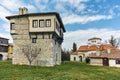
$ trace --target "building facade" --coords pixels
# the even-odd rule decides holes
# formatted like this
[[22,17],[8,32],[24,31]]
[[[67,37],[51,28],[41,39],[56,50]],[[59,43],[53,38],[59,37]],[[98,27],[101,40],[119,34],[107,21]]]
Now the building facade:
[[61,64],[61,45],[63,41],[63,34],[65,31],[65,29],[60,16],[59,14],[55,12],[39,13],[28,13],[28,12],[27,8],[19,8],[19,15],[10,16],[6,17],[10,22],[10,32],[12,36],[14,44],[13,53],[14,53],[13,58],[13,64],[28,65],[29,65],[29,63],[27,59],[23,53],[22,54],[21,48],[25,46],[24,45],[33,45],[39,46],[37,47],[41,49],[39,56],[38,54],[37,58],[32,62],[32,65],[48,66],[52,66]]
[[120,50],[106,50],[108,51],[104,50],[106,51],[100,51],[100,53],[98,55],[94,54],[90,54],[89,56],[90,60],[90,64],[93,65],[105,66],[116,67],[120,67]]
[[95,37],[94,37],[87,40],[89,41],[87,43],[89,44],[85,45],[81,45],[76,52],[74,52],[70,55],[70,59],[71,61],[75,61],[84,62],[87,57],[89,57],[90,54],[95,54],[93,53],[98,54],[101,52],[99,51],[109,50],[107,49],[114,50],[119,50],[110,44],[102,44],[101,41],[103,39]]
[[1,37],[0,38],[0,60],[6,60],[8,55],[8,41],[9,39]]

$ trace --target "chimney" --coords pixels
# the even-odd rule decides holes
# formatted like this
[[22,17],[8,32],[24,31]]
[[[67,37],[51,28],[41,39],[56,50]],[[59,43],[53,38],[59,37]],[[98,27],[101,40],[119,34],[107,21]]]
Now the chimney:
[[28,13],[28,9],[24,7],[25,8],[19,8],[19,15],[27,14]]
[[28,10],[25,6],[23,9],[23,14],[27,14],[28,12]]
[[23,13],[23,9],[21,8],[19,8],[19,15],[22,15]]

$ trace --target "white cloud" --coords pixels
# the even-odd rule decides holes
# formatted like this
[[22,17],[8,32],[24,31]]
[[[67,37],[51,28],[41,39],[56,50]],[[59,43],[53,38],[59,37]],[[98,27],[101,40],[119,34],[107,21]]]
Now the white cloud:
[[90,0],[61,0],[61,2],[68,4],[72,7],[76,8],[77,11],[75,12],[80,12],[84,10],[86,7],[86,5],[82,2],[88,2]]
[[90,0],[61,0],[61,2],[66,2],[72,4],[74,7],[74,5],[78,5],[82,2],[88,2]]
[[83,16],[79,16],[74,14],[69,16],[63,17],[63,20],[64,24],[70,24],[79,23],[83,24],[94,21],[103,20],[112,19],[112,15],[99,15],[89,16],[87,15]]
[[26,7],[31,10],[35,10],[35,7],[32,5],[26,3],[25,4],[23,0],[1,0],[0,5],[4,6],[5,8],[13,12],[17,12],[19,7]]
[[8,33],[0,33],[0,37],[3,37],[9,39],[9,43],[13,43],[13,40],[10,34]]
[[38,8],[43,11],[44,10],[47,8],[49,0],[34,0],[34,2],[37,7]]
[[113,35],[115,37],[120,37],[120,30],[105,29],[86,29],[88,30],[84,30],[70,31],[65,33],[64,36],[64,40],[62,48],[63,46],[63,50],[64,48],[70,50],[72,49],[72,46],[73,42],[76,42],[79,49],[80,44],[81,45],[86,45],[87,44],[87,40],[92,37],[97,37],[101,38],[103,42],[106,40],[110,39],[111,35]]
[[5,7],[0,6],[0,19],[6,21],[8,20],[4,17],[10,15],[12,13],[10,12],[4,8]]
[[111,7],[109,11],[110,14],[114,16],[117,16],[115,15],[120,16],[120,12],[119,14],[120,10],[120,6],[118,5],[114,5],[116,6]]

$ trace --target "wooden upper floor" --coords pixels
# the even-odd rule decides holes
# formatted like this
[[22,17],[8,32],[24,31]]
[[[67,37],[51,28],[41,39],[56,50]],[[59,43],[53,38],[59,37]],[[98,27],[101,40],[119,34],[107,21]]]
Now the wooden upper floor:
[[19,9],[19,15],[7,16],[6,18],[10,20],[10,28],[11,34],[13,34],[17,33],[16,30],[19,29],[19,30],[22,28],[17,28],[22,26],[27,27],[24,29],[28,29],[28,32],[35,32],[33,33],[38,32],[56,32],[58,35],[59,36],[63,37],[63,33],[66,31],[63,24],[62,20],[59,14],[55,12],[38,13],[27,13],[27,9],[25,9],[25,13],[23,8],[23,12],[22,14],[21,9]]

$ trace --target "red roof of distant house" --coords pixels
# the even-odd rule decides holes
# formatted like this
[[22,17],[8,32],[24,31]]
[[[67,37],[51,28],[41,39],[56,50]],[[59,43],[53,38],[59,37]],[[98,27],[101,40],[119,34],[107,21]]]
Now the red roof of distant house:
[[86,45],[82,45],[84,46],[80,46],[78,50],[79,51],[83,52],[88,50],[88,46]]
[[96,39],[103,40],[100,38],[94,37],[89,39],[87,39],[89,40],[87,41]]
[[81,52],[92,51],[101,50],[105,50],[109,49],[114,50],[119,50],[110,44],[103,44],[105,45],[95,46],[96,45],[90,46],[84,45],[79,47],[78,51]]
[[73,55],[77,55],[79,53],[77,52],[72,52]]
[[95,54],[90,54],[89,57],[92,58],[110,58],[114,59],[119,58],[120,60],[120,51],[113,50],[109,53],[106,51],[101,51],[99,55],[98,55],[94,53]]

